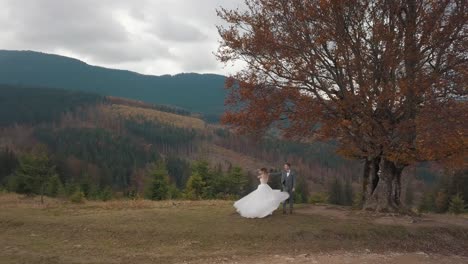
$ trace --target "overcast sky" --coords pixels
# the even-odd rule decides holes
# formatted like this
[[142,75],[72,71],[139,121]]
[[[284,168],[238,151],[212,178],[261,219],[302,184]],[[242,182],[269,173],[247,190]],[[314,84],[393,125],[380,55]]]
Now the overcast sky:
[[236,67],[226,67],[217,61],[213,54],[217,49],[219,37],[215,25],[222,23],[214,11],[221,6],[228,8],[236,8],[242,6],[243,0],[0,0],[0,49],[19,50],[30,50],[54,53],[77,58],[90,64],[113,68],[125,69],[147,74],[172,74],[182,72],[216,73],[227,74],[234,71]]

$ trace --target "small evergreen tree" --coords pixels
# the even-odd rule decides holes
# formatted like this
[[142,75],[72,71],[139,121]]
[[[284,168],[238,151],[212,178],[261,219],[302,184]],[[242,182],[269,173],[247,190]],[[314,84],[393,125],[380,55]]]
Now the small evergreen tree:
[[202,177],[197,173],[191,175],[188,180],[187,183],[186,190],[185,190],[187,198],[192,200],[197,199],[201,199],[203,195],[205,188],[206,183],[204,182]]
[[422,212],[431,212],[435,211],[435,197],[433,193],[434,192],[425,192],[423,195],[423,196],[419,205],[419,211]]
[[453,196],[452,196],[450,201],[449,208],[449,212],[457,215],[465,212],[465,202],[460,194],[458,194]]
[[102,193],[102,192],[99,187],[99,186],[95,184],[91,184],[89,188],[88,195],[87,194],[86,199],[91,200],[96,200],[101,199]]
[[[194,180],[199,181],[198,177],[200,177],[204,185],[203,186],[201,195],[194,199],[205,198],[215,198],[217,193],[223,191],[218,188],[223,185],[220,182],[222,177],[215,177],[214,173],[211,170],[207,161],[197,161],[192,164],[192,175],[198,175]],[[199,190],[193,190],[197,192]]]
[[297,204],[301,204],[305,202],[303,198],[303,197],[302,193],[296,191],[293,193],[294,197],[294,203]]
[[106,186],[100,193],[99,197],[102,201],[106,201],[111,200],[113,195],[112,188],[110,186]]
[[151,169],[150,176],[150,180],[148,188],[146,194],[146,199],[157,200],[162,200],[167,199],[169,190],[169,178],[167,170],[165,166],[164,162],[159,162]]
[[296,186],[294,194],[294,202],[299,204],[300,203],[307,203],[309,198],[309,194],[308,187],[307,183],[304,177],[299,177],[297,180]]
[[26,154],[20,158],[20,163],[13,176],[13,187],[15,192],[22,193],[29,195],[37,194],[41,194],[41,203],[43,203],[43,197],[46,192],[46,184],[51,176],[56,175],[55,168],[48,156],[44,147],[38,145],[31,154]]
[[231,168],[231,169],[227,174],[227,185],[225,191],[227,194],[231,194],[237,196],[238,196],[242,195],[245,190],[247,183],[248,185],[248,180],[246,175],[247,174],[243,173],[242,168],[238,167],[239,166],[235,166]]
[[47,182],[46,189],[46,195],[50,196],[51,197],[57,197],[64,194],[64,188],[60,179],[58,175],[56,174],[55,174],[49,178]]
[[78,189],[79,191],[79,185],[73,182],[66,182],[64,189],[65,193],[66,196],[69,197],[73,195]]
[[83,203],[85,200],[85,196],[83,192],[81,190],[77,189],[70,197],[70,201],[74,203]]
[[169,156],[166,160],[166,166],[168,171],[171,178],[174,182],[177,188],[181,189],[185,187],[187,180],[191,173],[191,170],[190,163],[184,159],[178,158],[180,157]]
[[133,200],[137,200],[138,198],[138,192],[134,189],[132,188],[125,192],[125,196],[130,199]]
[[182,195],[181,191],[175,186],[177,185],[171,184],[169,187],[168,194],[168,198],[173,200],[178,199],[180,199]]

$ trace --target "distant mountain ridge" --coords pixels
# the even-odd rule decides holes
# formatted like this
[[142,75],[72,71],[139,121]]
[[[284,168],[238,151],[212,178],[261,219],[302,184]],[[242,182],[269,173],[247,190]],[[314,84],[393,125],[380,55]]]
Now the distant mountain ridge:
[[37,86],[90,92],[139,100],[150,103],[175,106],[207,116],[219,116],[224,110],[224,100],[226,93],[224,86],[225,77],[221,75],[211,74],[183,73],[175,75],[165,75],[159,76],[145,75],[125,70],[111,69],[87,64],[80,60],[63,56],[32,51],[0,50],[0,83],[14,85]]

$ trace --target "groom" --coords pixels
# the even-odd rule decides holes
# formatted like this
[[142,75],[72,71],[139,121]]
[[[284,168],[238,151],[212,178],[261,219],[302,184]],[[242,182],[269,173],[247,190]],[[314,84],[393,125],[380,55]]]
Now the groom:
[[[287,203],[289,203],[289,211],[291,215],[293,211],[294,195],[294,194],[296,182],[296,173],[291,170],[291,166],[289,162],[284,164],[284,169],[281,173],[281,177],[282,191],[290,193],[289,194],[289,198],[283,202],[283,214],[286,214],[286,211]],[[280,173],[275,174],[279,176]]]

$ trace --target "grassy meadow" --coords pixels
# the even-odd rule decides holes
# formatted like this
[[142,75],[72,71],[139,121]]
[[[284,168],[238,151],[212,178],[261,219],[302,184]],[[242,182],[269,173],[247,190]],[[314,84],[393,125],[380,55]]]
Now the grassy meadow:
[[39,198],[28,198],[14,194],[0,194],[0,263],[193,263],[251,263],[243,260],[283,256],[306,256],[331,252],[370,252],[380,254],[391,252],[415,252],[436,253],[443,256],[456,256],[464,261],[468,259],[468,218],[464,216],[426,216],[417,218],[386,215],[378,215],[336,207],[299,205],[294,215],[282,215],[279,211],[264,219],[245,219],[236,214],[230,201],[168,201],[156,202],[144,200],[126,201],[91,202],[78,204],[47,198],[44,205],[40,205]]

